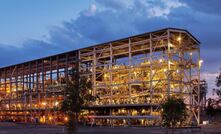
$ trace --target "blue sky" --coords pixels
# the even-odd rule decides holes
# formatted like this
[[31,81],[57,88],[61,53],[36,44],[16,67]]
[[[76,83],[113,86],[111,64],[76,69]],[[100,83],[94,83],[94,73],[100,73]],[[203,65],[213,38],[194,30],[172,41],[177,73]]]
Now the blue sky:
[[221,7],[220,9],[221,1],[219,0],[120,0],[49,0],[0,0],[0,67],[5,66],[58,53],[99,43],[121,38],[124,37],[167,27],[174,27],[187,29],[196,37],[201,41],[201,55],[204,61],[202,71],[202,78],[205,78],[209,83],[209,87],[211,90],[214,86],[214,81],[221,66],[221,62],[219,55],[221,51],[220,39],[221,31]]

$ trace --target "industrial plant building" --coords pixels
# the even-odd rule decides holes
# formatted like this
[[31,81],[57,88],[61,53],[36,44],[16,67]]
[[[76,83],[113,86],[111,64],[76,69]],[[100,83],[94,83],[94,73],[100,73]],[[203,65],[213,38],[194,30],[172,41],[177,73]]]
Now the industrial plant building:
[[97,125],[130,125],[147,126],[160,124],[161,117],[160,116],[162,110],[160,104],[166,100],[170,96],[180,97],[183,98],[188,108],[188,122],[194,121],[200,123],[200,67],[202,62],[200,59],[200,42],[190,33],[185,29],[168,28],[159,30],[104,43],[68,52],[26,62],[1,68],[0,69],[0,120],[12,120],[18,122],[34,122],[39,121],[40,123],[55,124],[63,123],[68,120],[67,116],[58,110],[58,108],[63,99],[65,85],[70,76],[68,72],[77,66],[81,76],[85,76],[92,81],[93,87],[90,92],[98,97],[96,101],[84,107],[80,114],[79,121],[86,124],[92,122]]

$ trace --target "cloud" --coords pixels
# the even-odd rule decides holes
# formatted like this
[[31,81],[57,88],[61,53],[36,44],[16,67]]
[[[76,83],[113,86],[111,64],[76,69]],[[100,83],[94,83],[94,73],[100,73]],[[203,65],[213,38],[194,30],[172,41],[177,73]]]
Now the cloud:
[[148,10],[149,16],[152,17],[162,17],[167,18],[169,14],[170,14],[172,10],[178,8],[182,7],[186,7],[187,6],[186,4],[181,2],[177,0],[161,0],[161,3],[158,5],[152,4],[154,5],[150,5],[150,8]]
[[199,0],[201,1],[197,0],[181,0],[186,3],[195,10],[201,12],[207,13],[213,15],[221,15],[221,8],[220,10],[221,1],[219,0]]
[[107,8],[117,10],[121,10],[127,8],[128,8],[132,1],[130,0],[125,0],[121,1],[117,0],[96,0],[96,3],[100,5],[104,8]]
[[83,12],[85,16],[90,16],[94,15],[97,10],[97,8],[95,4],[91,4],[89,8],[90,9],[88,9]]
[[[80,12],[77,18],[72,18],[74,19],[64,21],[61,26],[54,26],[50,27],[46,41],[30,39],[23,42],[21,47],[14,47],[17,45],[0,45],[0,65],[3,66],[9,65],[50,55],[84,47],[95,44],[109,41],[133,35],[151,31],[167,27],[175,27],[187,29],[196,37],[201,41],[201,55],[204,62],[202,68],[202,79],[206,79],[209,84],[209,89],[212,89],[214,85],[214,81],[218,71],[221,66],[221,61],[218,57],[221,49],[219,42],[221,42],[220,36],[221,32],[218,27],[221,23],[221,18],[216,16],[221,13],[218,6],[220,2],[212,0],[211,3],[204,1],[197,3],[199,1],[189,0],[157,0],[159,1],[151,0],[125,0],[121,1],[117,0],[95,0],[95,3],[91,4],[88,8]],[[212,7],[206,5],[212,5]]]
[[178,0],[161,0],[157,1],[151,0],[126,0],[122,1],[114,0],[108,1],[110,0],[96,0],[96,2],[104,8],[115,10],[119,12],[126,10],[131,10],[137,14],[141,14],[145,16],[143,17],[150,17],[148,18],[156,17],[160,17],[167,18],[167,17],[171,12],[174,9],[182,7],[186,7],[186,4],[181,2]]
[[22,47],[18,47],[6,45],[0,45],[0,49],[1,51],[0,56],[1,66],[7,66],[18,63],[24,62],[30,60],[37,59],[35,58],[43,57],[57,53],[61,52],[59,46],[55,46],[51,44],[40,40],[35,40],[31,39],[24,42],[23,41]]
[[[49,29],[49,35],[46,40],[47,42],[39,40],[31,40],[23,42],[23,47],[19,48],[12,48],[21,51],[25,51],[29,49],[28,51],[41,49],[42,47],[43,53],[34,54],[34,53],[29,56],[24,56],[28,59],[36,57],[41,57],[49,53],[45,52],[52,50],[56,52],[61,52],[73,49],[81,48],[86,46],[109,41],[129,36],[162,28],[167,27],[175,26],[176,27],[195,29],[194,27],[198,25],[198,22],[193,15],[189,11],[188,7],[185,3],[178,0],[162,0],[158,1],[148,0],[127,0],[123,1],[111,0],[96,0],[96,2],[86,9],[79,13],[79,16],[68,21],[63,22],[62,26],[54,26]],[[35,46],[39,46],[41,48],[36,49]],[[10,62],[15,63],[16,60]],[[28,52],[24,52],[25,55]]]

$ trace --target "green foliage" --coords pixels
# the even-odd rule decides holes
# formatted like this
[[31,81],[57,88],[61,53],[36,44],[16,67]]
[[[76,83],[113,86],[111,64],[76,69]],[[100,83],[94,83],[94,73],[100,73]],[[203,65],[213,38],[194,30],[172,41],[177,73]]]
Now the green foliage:
[[59,109],[68,115],[68,121],[67,126],[68,134],[70,134],[77,133],[78,121],[78,115],[82,108],[82,106],[87,104],[88,102],[93,101],[97,98],[93,97],[89,91],[93,90],[92,89],[92,84],[90,80],[85,77],[80,77],[80,75],[77,68],[75,69],[74,69],[69,72],[70,80],[68,81],[67,82],[64,93],[64,99],[61,105],[61,109]]
[[213,94],[214,92],[217,96],[217,98],[215,99],[213,99],[213,103],[212,103],[214,107],[217,107],[215,108],[220,109],[221,107],[221,72],[217,78],[216,76],[216,82],[215,80],[216,84],[216,87],[218,87],[213,89]]
[[187,116],[187,112],[186,105],[183,100],[179,98],[172,97],[168,99],[167,100],[165,103],[162,104],[163,113],[162,111],[162,122],[163,126],[168,127],[172,127],[172,128],[179,125],[182,126],[184,121],[185,121]]
[[216,94],[219,98],[220,100],[221,98],[221,88],[220,90],[221,84],[221,72],[217,78],[216,76],[216,83],[217,89],[213,89]]
[[208,100],[208,104],[206,110],[206,114],[211,117],[215,116],[216,112],[216,110],[214,108],[214,100],[210,98]]

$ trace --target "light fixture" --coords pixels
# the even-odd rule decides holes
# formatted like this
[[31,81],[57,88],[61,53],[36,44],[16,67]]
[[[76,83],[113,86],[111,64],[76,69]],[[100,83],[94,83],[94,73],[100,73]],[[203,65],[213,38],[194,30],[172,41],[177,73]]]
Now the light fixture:
[[53,119],[50,115],[49,118],[49,120],[52,120]]
[[65,117],[64,120],[67,121],[68,121],[68,117]]
[[190,52],[189,55],[192,56],[192,52]]
[[203,62],[203,60],[199,60],[199,67],[201,67]]
[[55,107],[56,106],[60,103],[56,101],[55,103]]
[[179,41],[179,42],[183,39],[180,37],[181,36],[177,37],[177,41]]
[[177,69],[176,72],[179,73],[179,69]]
[[42,102],[42,105],[45,106],[46,106],[46,102]]

